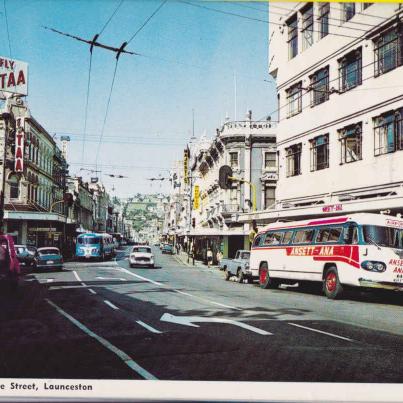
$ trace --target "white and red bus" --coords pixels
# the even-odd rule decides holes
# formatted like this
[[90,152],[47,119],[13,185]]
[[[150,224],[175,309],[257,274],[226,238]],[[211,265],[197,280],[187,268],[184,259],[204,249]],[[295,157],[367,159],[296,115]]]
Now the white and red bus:
[[250,265],[253,277],[258,278],[261,288],[276,288],[280,283],[301,282],[310,281],[323,283],[323,290],[328,298],[336,298],[342,294],[343,286],[372,287],[403,291],[403,219],[385,215],[365,213],[358,213],[345,216],[290,222],[278,222],[269,225],[255,237],[251,250]]

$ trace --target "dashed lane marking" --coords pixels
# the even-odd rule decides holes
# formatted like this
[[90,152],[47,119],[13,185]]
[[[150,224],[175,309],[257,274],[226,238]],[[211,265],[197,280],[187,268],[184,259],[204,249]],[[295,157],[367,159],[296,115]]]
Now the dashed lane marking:
[[116,310],[119,310],[119,308],[109,301],[108,300],[104,300],[104,303],[111,307],[112,308]]
[[151,332],[157,334],[161,334],[162,332],[141,321],[139,320],[137,320],[136,323],[137,323]]
[[96,340],[110,351],[119,357],[126,365],[143,378],[147,380],[157,380],[157,378],[149,372],[134,361],[131,357],[108,341],[102,337],[96,334],[76,319],[70,315],[49,299],[45,299],[50,305],[56,309],[58,313],[59,313],[66,318],[82,331],[88,335]]
[[120,270],[130,275],[151,283],[159,286],[165,288],[169,289],[177,293],[188,296],[192,298],[200,300],[208,303],[214,305],[236,310],[242,311],[243,309],[224,304],[201,297],[188,293],[169,287],[163,284],[147,278],[133,273],[130,271],[126,269],[119,267],[119,271]]
[[89,288],[88,291],[93,294],[95,294],[93,295],[97,294],[93,289]]
[[341,339],[346,341],[353,342],[355,341],[349,338],[337,335],[327,332],[300,325],[293,323],[287,323],[290,325],[308,330],[319,333],[327,335],[333,337]]

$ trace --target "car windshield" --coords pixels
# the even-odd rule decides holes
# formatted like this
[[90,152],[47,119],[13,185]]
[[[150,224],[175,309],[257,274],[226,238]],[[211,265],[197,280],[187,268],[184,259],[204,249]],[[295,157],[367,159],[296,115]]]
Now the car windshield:
[[80,237],[82,238],[78,238],[78,243],[81,244],[91,244],[91,245],[95,244],[99,244],[100,240],[100,238],[96,237]]
[[368,225],[363,225],[364,238],[365,242],[370,244],[374,243],[380,246],[395,248],[399,249],[403,249],[403,230],[401,229],[382,226]]
[[24,247],[15,247],[16,253],[19,254],[26,253],[27,251],[28,250]]
[[245,252],[241,253],[241,259],[249,259],[250,257],[250,252]]
[[59,250],[55,248],[51,249],[50,248],[48,249],[43,249],[39,251],[38,250],[39,255],[58,255],[60,254]]
[[133,252],[144,253],[151,253],[151,249],[146,247],[135,247],[134,249],[133,247]]

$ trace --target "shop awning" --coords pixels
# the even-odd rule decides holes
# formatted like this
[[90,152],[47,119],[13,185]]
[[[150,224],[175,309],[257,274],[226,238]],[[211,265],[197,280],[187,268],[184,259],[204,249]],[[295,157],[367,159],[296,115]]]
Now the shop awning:
[[191,236],[232,236],[230,235],[237,236],[243,236],[248,235],[248,231],[244,231],[242,228],[231,230],[227,230],[215,228],[199,228],[197,229],[192,229],[188,235]]

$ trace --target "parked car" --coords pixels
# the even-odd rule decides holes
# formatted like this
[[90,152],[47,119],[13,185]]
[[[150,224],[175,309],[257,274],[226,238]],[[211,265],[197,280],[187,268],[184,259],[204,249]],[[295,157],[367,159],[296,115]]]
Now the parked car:
[[14,245],[15,251],[18,259],[20,263],[20,266],[28,267],[32,267],[34,264],[34,255],[28,250],[27,246],[23,245]]
[[26,247],[29,253],[33,256],[35,256],[36,252],[37,252],[37,248],[33,246],[27,245]]
[[63,258],[61,254],[59,249],[55,247],[42,247],[38,248],[35,257],[34,269],[52,269],[63,270]]
[[174,249],[173,245],[169,244],[164,244],[162,248],[162,253],[164,254],[166,254],[164,253],[173,255],[174,253]]
[[154,255],[153,255],[150,247],[148,246],[134,246],[131,252],[129,257],[129,261],[130,267],[139,266],[143,266],[154,267]]
[[243,283],[246,278],[250,284],[254,279],[251,272],[249,263],[250,255],[250,250],[237,250],[236,254],[234,259],[227,259],[223,258],[220,262],[220,269],[225,271],[225,280],[229,280],[231,277],[236,276],[239,283]]

